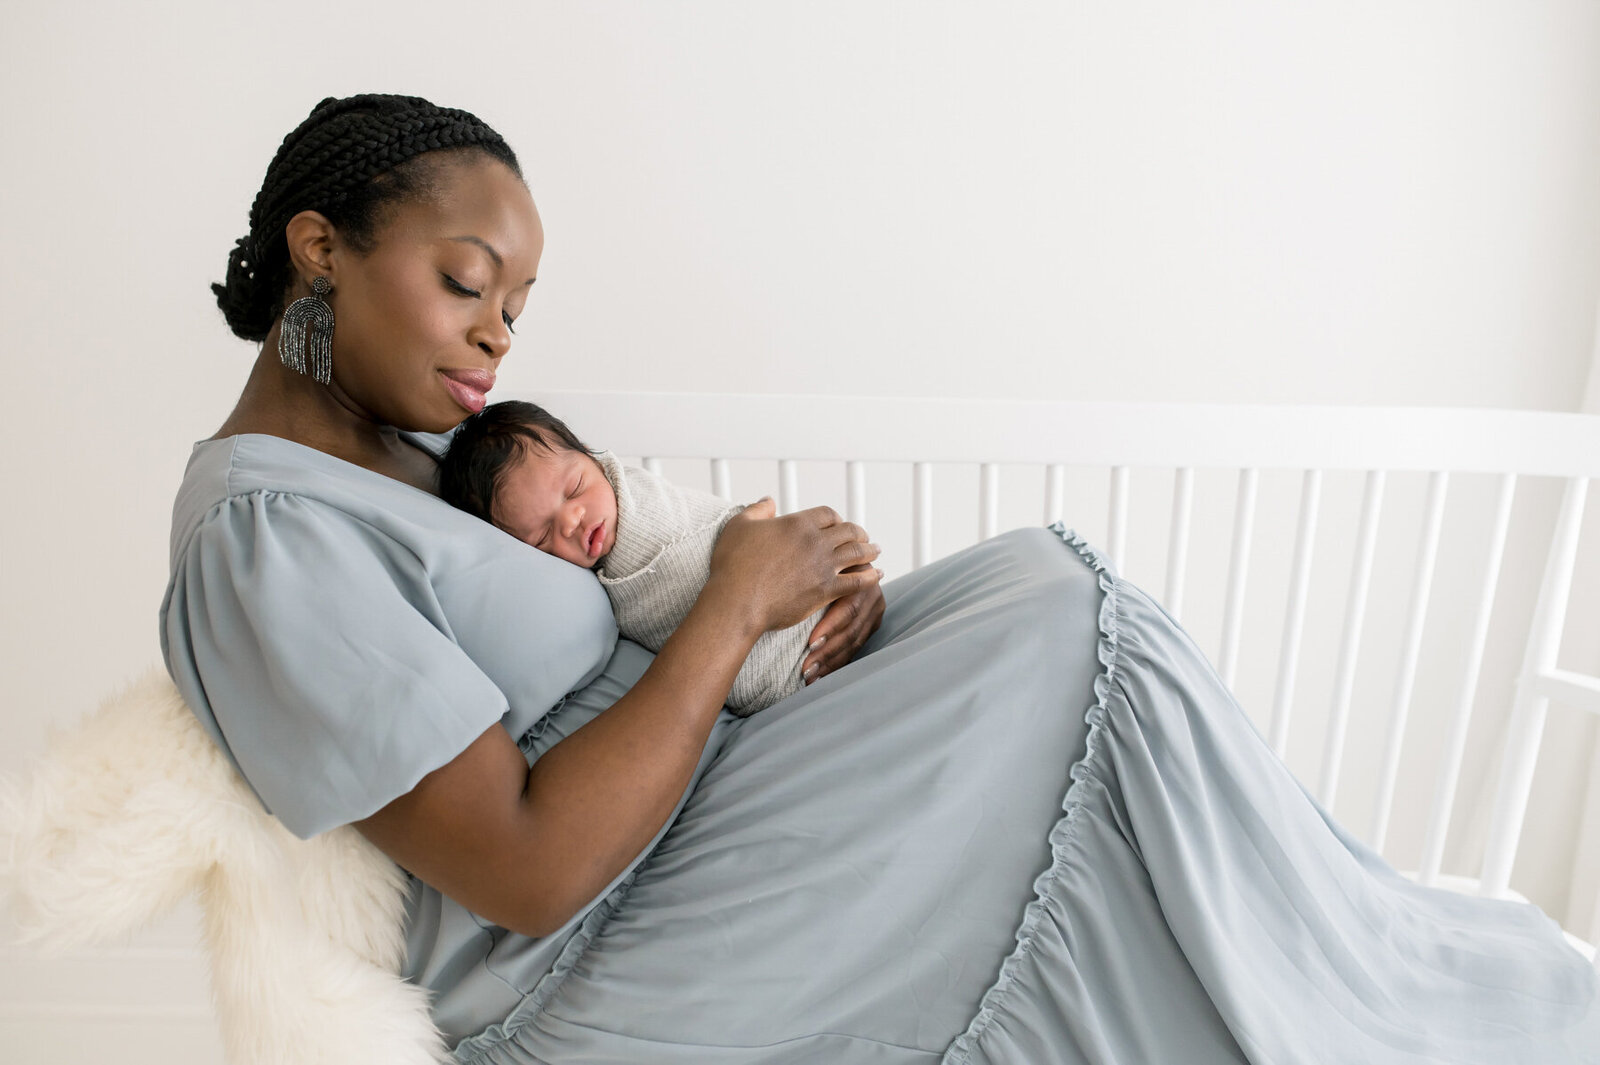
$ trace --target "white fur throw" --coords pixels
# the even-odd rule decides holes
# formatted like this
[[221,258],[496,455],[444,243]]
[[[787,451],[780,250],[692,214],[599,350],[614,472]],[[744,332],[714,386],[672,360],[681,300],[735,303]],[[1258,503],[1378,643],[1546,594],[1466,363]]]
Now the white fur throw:
[[126,937],[193,892],[201,898],[214,1004],[227,1059],[234,1065],[420,1065],[447,1060],[448,1053],[430,1018],[425,991],[397,977],[403,959],[404,873],[353,828],[343,827],[302,842],[269,815],[190,712],[166,674],[158,669],[104,702],[96,712],[53,736],[47,751],[20,780],[0,780],[0,902],[8,902],[27,941],[49,950]]

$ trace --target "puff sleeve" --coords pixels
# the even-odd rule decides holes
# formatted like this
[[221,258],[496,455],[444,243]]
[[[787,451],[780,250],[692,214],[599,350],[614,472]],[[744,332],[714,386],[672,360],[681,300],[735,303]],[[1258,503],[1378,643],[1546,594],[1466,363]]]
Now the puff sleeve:
[[456,643],[421,560],[393,538],[337,507],[290,493],[260,491],[230,497],[217,504],[175,554],[171,586],[161,612],[161,645],[170,672],[186,700],[271,813],[302,839],[367,816],[412,789],[423,776],[451,760],[507,712],[507,697]]

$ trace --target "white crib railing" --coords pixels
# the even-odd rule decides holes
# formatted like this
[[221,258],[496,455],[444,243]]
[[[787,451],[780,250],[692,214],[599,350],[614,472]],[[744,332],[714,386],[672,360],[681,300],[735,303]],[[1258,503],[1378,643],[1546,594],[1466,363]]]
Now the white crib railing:
[[[663,460],[707,460],[711,490],[727,498],[753,498],[771,489],[734,484],[734,462],[776,463],[779,512],[840,498],[801,500],[801,464],[843,463],[842,511],[869,528],[884,516],[868,496],[868,464],[903,463],[910,472],[910,559],[913,568],[933,560],[936,524],[936,470],[977,465],[975,540],[1001,532],[1002,471],[1021,464],[1042,471],[1042,517],[1071,524],[1086,502],[1067,493],[1068,472],[1087,467],[1106,470],[1102,549],[1120,567],[1128,556],[1131,531],[1144,543],[1155,533],[1130,521],[1135,483],[1153,470],[1173,479],[1165,535],[1163,601],[1175,618],[1184,612],[1191,569],[1197,471],[1235,471],[1216,664],[1225,681],[1235,681],[1251,586],[1262,472],[1298,471],[1300,487],[1271,687],[1268,741],[1282,758],[1289,745],[1308,614],[1313,616],[1312,575],[1323,519],[1326,476],[1361,475],[1362,492],[1312,791],[1331,810],[1350,743],[1351,712],[1385,505],[1396,475],[1426,474],[1427,485],[1389,692],[1379,768],[1372,784],[1365,840],[1382,851],[1389,831],[1439,565],[1441,538],[1453,475],[1494,475],[1494,505],[1487,535],[1447,713],[1433,715],[1444,736],[1416,875],[1424,882],[1508,896],[1550,701],[1600,715],[1600,678],[1557,666],[1580,547],[1587,482],[1600,474],[1600,417],[1552,413],[1400,408],[1261,407],[794,396],[555,392],[535,396],[587,440],[661,471]],[[1523,506],[1519,485],[1552,479],[1565,485],[1532,618],[1517,640],[1525,644],[1479,879],[1449,876],[1441,871],[1457,802],[1513,517]]]

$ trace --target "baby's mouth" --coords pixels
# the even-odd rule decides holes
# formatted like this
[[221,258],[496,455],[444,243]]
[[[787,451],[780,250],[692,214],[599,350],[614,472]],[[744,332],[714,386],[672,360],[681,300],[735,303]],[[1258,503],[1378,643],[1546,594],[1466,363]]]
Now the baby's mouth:
[[598,558],[604,543],[605,531],[605,524],[603,520],[592,529],[586,541],[586,549],[589,559]]

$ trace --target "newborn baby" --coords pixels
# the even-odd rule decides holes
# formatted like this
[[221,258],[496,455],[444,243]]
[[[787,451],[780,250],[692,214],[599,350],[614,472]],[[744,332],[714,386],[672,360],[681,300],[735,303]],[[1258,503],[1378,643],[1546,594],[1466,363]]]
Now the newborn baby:
[[[725,523],[742,509],[712,494],[680,488],[645,470],[621,465],[609,451],[592,452],[557,418],[533,403],[510,401],[490,405],[462,423],[440,465],[440,491],[446,501],[501,528],[542,551],[595,571],[610,599],[621,635],[657,652],[687,614],[709,576],[712,550]],[[732,712],[746,717],[804,686],[799,667],[808,649],[807,638],[822,614],[821,610],[798,625],[762,634],[738,674],[726,703]]]

